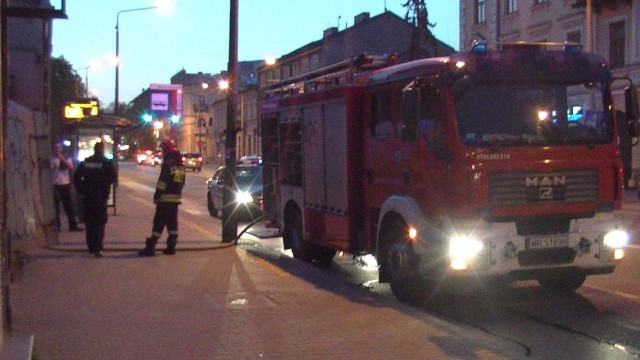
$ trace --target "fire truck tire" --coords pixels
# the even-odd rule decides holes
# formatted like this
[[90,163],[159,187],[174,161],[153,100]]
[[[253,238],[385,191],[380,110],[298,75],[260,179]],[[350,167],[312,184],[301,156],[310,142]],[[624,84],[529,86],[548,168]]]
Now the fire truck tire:
[[391,290],[398,300],[409,304],[418,305],[422,304],[435,287],[436,283],[434,280],[427,279],[421,276],[418,270],[419,266],[419,259],[414,252],[412,244],[407,238],[407,225],[400,219],[392,219],[385,227],[382,234],[383,240],[389,246],[385,246],[386,267]]
[[308,241],[304,240],[302,228],[301,213],[296,207],[288,209],[284,226],[283,239],[291,248],[293,255],[297,258],[309,263],[313,263],[319,267],[324,268],[328,267],[331,263],[336,254],[336,250],[312,243]]
[[322,246],[315,244],[311,244],[312,249],[311,250],[313,259],[318,266],[322,268],[327,268],[332,262],[335,255],[337,251],[333,249]]
[[574,291],[582,286],[586,278],[585,274],[576,273],[559,277],[547,277],[539,278],[538,281],[542,288],[546,291],[554,293],[566,293]]
[[285,212],[283,239],[284,243],[290,245],[294,257],[310,263],[313,259],[311,255],[311,250],[310,243],[303,240],[302,225],[302,220],[300,212],[297,208],[292,207],[287,209]]
[[207,205],[208,211],[210,215],[216,217],[218,213],[218,211],[215,206],[211,198],[211,194],[209,192],[207,195]]

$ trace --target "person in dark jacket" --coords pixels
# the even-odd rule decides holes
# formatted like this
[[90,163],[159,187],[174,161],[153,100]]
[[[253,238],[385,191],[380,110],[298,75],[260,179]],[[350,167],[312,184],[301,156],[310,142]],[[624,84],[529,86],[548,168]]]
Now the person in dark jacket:
[[107,204],[112,184],[117,180],[117,172],[114,163],[104,155],[105,145],[103,142],[97,142],[94,147],[94,155],[87,158],[79,164],[74,175],[74,185],[78,193],[82,195],[83,213],[86,230],[86,240],[88,247],[89,253],[98,258],[102,257],[103,243],[106,223],[108,222]]
[[140,256],[154,256],[156,243],[161,236],[166,225],[168,234],[167,245],[162,253],[174,256],[178,238],[178,207],[181,203],[181,198],[182,190],[185,184],[185,179],[186,175],[182,157],[175,144],[172,140],[166,140],[161,143],[161,148],[163,152],[163,160],[159,177],[154,195],[154,201],[156,208],[152,228],[152,233],[150,237],[146,239],[145,248],[139,252]]

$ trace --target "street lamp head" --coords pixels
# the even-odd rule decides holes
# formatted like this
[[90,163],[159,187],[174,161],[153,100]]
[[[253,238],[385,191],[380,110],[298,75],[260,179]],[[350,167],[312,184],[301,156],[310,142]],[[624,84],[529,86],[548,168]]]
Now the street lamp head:
[[225,90],[229,89],[230,84],[229,83],[227,80],[220,80],[218,83],[218,88],[221,90]]
[[205,82],[201,83],[201,86],[203,90],[205,90],[209,88],[209,84]]
[[171,0],[157,0],[156,2],[156,6],[155,6],[158,10],[159,13],[163,14],[167,14],[172,12],[173,8],[173,1]]
[[265,63],[267,66],[271,66],[275,64],[276,63],[276,59],[272,56],[266,56],[265,59]]

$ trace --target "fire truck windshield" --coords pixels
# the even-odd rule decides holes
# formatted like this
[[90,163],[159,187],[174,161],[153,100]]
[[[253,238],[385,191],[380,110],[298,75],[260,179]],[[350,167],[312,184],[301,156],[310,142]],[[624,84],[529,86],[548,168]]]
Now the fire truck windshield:
[[603,84],[598,82],[571,84],[546,83],[542,84],[487,84],[466,84],[456,90],[455,104],[458,132],[462,142],[470,146],[537,146],[560,145],[591,145],[609,143],[613,135],[611,111],[609,109],[610,100]]

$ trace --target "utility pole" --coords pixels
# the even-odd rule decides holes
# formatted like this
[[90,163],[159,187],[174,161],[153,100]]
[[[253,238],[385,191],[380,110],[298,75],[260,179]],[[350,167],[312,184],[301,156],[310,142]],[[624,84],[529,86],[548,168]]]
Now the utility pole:
[[229,47],[228,78],[229,86],[227,96],[227,116],[226,129],[225,152],[225,166],[223,199],[222,220],[223,224],[222,233],[222,242],[233,242],[237,236],[237,222],[234,215],[235,209],[233,205],[237,186],[235,185],[236,161],[236,135],[237,131],[236,116],[236,106],[235,101],[237,90],[237,65],[238,61],[237,57],[238,49],[238,0],[230,0],[230,28]]

